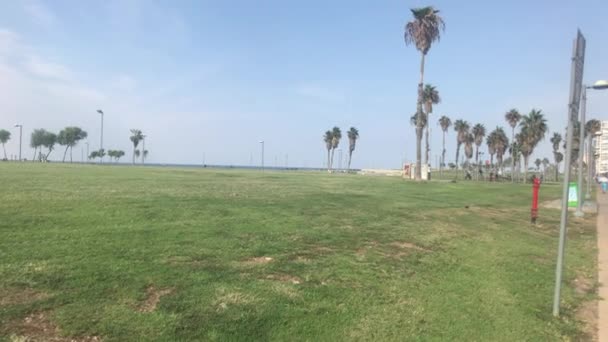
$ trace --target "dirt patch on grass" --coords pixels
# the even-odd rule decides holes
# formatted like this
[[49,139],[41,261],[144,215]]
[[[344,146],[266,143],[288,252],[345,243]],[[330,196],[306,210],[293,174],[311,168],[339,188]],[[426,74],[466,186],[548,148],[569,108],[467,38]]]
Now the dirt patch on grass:
[[7,306],[29,304],[41,300],[46,299],[50,297],[47,293],[38,291],[28,288],[10,288],[8,289],[0,289],[0,307]]
[[579,276],[574,279],[573,285],[576,293],[580,295],[583,295],[592,292],[594,289],[594,285],[592,280],[586,277],[580,276]]
[[217,313],[225,310],[232,306],[239,306],[251,304],[255,301],[254,297],[244,293],[237,291],[228,291],[224,289],[219,289],[217,295],[217,296],[212,305],[216,308]]
[[296,285],[303,283],[302,279],[296,276],[293,276],[285,274],[271,274],[266,277],[266,279],[278,281],[286,283],[290,283]]
[[140,304],[137,311],[146,313],[151,312],[155,310],[157,305],[160,301],[161,297],[172,293],[173,289],[169,288],[165,289],[157,289],[153,286],[149,286],[146,290],[147,297],[146,297],[145,301]]
[[575,315],[577,320],[582,323],[582,329],[583,335],[581,340],[588,341],[598,341],[598,332],[597,328],[598,312],[598,304],[597,300],[592,300],[583,303],[577,310]]
[[256,257],[248,259],[243,262],[244,265],[252,266],[256,265],[260,265],[267,264],[273,261],[274,260],[272,257],[262,256],[260,257]]
[[391,246],[396,247],[402,249],[410,249],[419,251],[423,251],[428,252],[429,250],[425,248],[419,246],[409,242],[401,242],[397,241],[390,244]]
[[47,312],[37,312],[26,316],[23,320],[12,323],[9,329],[13,334],[10,341],[39,342],[45,341],[54,342],[93,342],[102,341],[101,337],[95,336],[69,337],[62,337],[60,329],[54,324],[50,320]]

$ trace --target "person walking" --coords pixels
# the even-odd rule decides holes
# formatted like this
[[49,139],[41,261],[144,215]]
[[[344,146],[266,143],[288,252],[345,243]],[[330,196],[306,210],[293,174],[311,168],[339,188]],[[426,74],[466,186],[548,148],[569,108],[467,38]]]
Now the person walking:
[[608,177],[604,176],[600,176],[599,178],[598,176],[598,181],[601,185],[602,193],[605,194],[608,192]]

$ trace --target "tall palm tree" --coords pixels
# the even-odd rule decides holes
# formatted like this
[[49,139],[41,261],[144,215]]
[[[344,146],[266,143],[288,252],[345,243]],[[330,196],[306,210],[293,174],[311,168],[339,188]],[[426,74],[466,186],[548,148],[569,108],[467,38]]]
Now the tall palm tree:
[[534,109],[527,115],[522,116],[520,124],[522,140],[521,143],[522,147],[521,151],[524,158],[524,182],[527,182],[528,161],[530,156],[539,142],[544,139],[544,137],[548,129],[544,116],[541,110]]
[[486,133],[486,130],[484,125],[477,123],[472,129],[472,133],[474,137],[474,142],[476,146],[476,150],[475,161],[478,165],[479,159],[479,148],[482,143]]
[[422,111],[423,99],[424,71],[425,57],[430,49],[432,44],[440,39],[441,32],[445,30],[445,24],[437,9],[431,6],[418,8],[411,9],[413,20],[408,22],[405,26],[404,38],[406,45],[414,44],[421,55],[420,74],[420,79],[418,85],[418,94],[416,114],[417,121],[416,126],[416,157],[417,155],[415,179],[421,181],[421,149],[422,131],[423,127],[422,123],[423,109]]
[[331,161],[331,166],[333,169],[333,163],[335,150],[339,145],[340,140],[342,136],[341,131],[339,127],[335,126],[332,130],[332,142]]
[[136,151],[138,145],[141,140],[143,140],[143,134],[141,130],[136,129],[132,129],[130,130],[131,134],[130,139],[133,144],[133,156],[132,163],[134,166],[135,162],[135,158],[139,157],[139,153],[136,154],[137,149]]
[[555,163],[555,181],[558,181],[559,168],[559,164],[563,158],[563,156],[559,151],[560,144],[562,140],[562,137],[560,133],[555,132],[550,140],[552,144],[553,152]]
[[471,133],[467,133],[465,137],[465,142],[464,140],[465,148],[464,146],[465,157],[467,158],[466,169],[470,170],[471,163],[471,159],[473,156],[473,145],[475,141],[475,136]]
[[504,155],[508,148],[509,144],[509,140],[503,128],[498,126],[494,131],[495,139],[494,143],[497,156],[498,169],[502,171],[503,165],[503,161]]
[[[521,119],[521,115],[518,111],[517,109],[510,109],[505,115],[505,119],[509,125],[512,129],[512,136],[511,140],[512,144],[516,144],[515,133],[515,128]],[[514,181],[514,177],[513,177],[515,169],[516,158],[512,158],[512,162],[511,175],[512,181]],[[511,151],[514,152],[515,150],[512,145],[511,147]]]
[[546,176],[547,167],[551,164],[550,163],[549,159],[545,157],[546,158],[543,158],[541,162],[543,166],[543,178],[547,177]]
[[332,142],[333,138],[332,131],[328,130],[329,131],[326,131],[323,137],[323,139],[326,145],[327,153],[327,164],[328,172],[331,172],[330,153],[330,152],[332,148]]
[[435,86],[429,84],[425,84],[423,92],[423,99],[424,107],[426,114],[426,118],[425,143],[425,160],[424,158],[425,165],[428,165],[429,161],[430,148],[429,137],[430,136],[429,127],[428,123],[430,119],[430,115],[433,110],[433,104],[438,104],[441,100],[438,92]]
[[452,124],[451,119],[445,115],[440,118],[438,122],[441,127],[443,133],[442,146],[442,156],[441,160],[440,169],[441,171],[445,163],[445,156],[446,152],[445,145],[445,137],[447,133],[449,128]]
[[490,156],[490,164],[493,168],[494,162],[494,156],[496,153],[496,139],[497,139],[495,130],[494,132],[493,130],[486,138],[486,142],[488,149],[488,153]]
[[352,156],[353,151],[355,150],[356,144],[357,141],[359,137],[359,133],[357,129],[355,127],[351,127],[347,133],[347,134],[349,141],[349,151],[348,170],[350,171]]
[[537,171],[540,171],[540,165],[542,164],[542,160],[539,158],[537,158],[534,163],[536,166]]
[[0,142],[2,145],[4,153],[4,158],[6,161],[7,157],[6,153],[5,144],[10,140],[11,132],[3,129],[0,129]]
[[458,169],[460,148],[462,144],[466,141],[467,136],[469,132],[470,126],[468,122],[460,119],[454,122],[454,129],[457,133],[457,144],[455,164],[456,164],[456,169]]

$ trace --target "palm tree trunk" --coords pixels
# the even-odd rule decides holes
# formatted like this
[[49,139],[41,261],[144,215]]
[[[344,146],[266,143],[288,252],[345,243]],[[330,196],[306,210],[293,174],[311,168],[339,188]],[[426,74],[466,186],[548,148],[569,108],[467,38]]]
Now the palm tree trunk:
[[327,169],[329,173],[331,171],[330,156],[330,149],[327,149]]
[[440,166],[440,176],[442,179],[442,174],[443,168],[445,164],[445,156],[446,152],[445,145],[445,131],[443,131],[442,146],[442,158]]
[[559,163],[556,162],[555,167],[555,179],[556,183],[558,181],[559,173]]
[[333,168],[333,164],[334,158],[335,148],[332,148],[331,153],[330,171],[330,173]]
[[5,145],[3,142],[2,144],[4,152],[4,159],[7,159],[6,150],[5,149]]
[[528,162],[529,154],[528,156],[524,156],[524,183],[527,183],[527,176],[528,166]]
[[512,131],[511,148],[511,154],[512,162],[511,175],[512,183],[514,182],[515,166],[515,158],[513,157],[514,153],[514,143],[515,145],[514,137],[514,133],[515,127],[512,127]]
[[65,149],[62,161],[63,164],[65,162],[66,154],[67,156],[67,151],[69,147],[69,145],[66,145],[66,149]]
[[351,166],[352,154],[353,150],[351,149],[349,149],[349,154],[348,167],[347,171],[348,170],[349,173],[350,171]]
[[73,157],[72,159],[73,155],[72,153],[73,151],[73,146],[70,146],[70,163],[74,162],[73,161]]
[[458,165],[459,159],[459,152],[461,145],[461,143],[459,142],[457,142],[456,156],[455,159],[456,170],[458,170],[458,169],[459,163]]
[[479,172],[478,172],[480,168],[479,163],[479,145],[476,145],[476,150],[475,161],[477,169],[475,172],[476,176],[476,179],[479,180]]
[[425,157],[424,161],[425,165],[428,165],[429,163],[430,146],[429,141],[429,117],[430,113],[427,113],[426,116],[426,120],[425,139]]
[[135,165],[135,151],[136,147],[134,144],[133,150],[132,161],[132,165]]
[[421,156],[422,132],[423,128],[421,127],[416,127],[416,158],[417,158],[415,174],[415,180],[420,181],[422,173],[421,168],[422,165],[421,160],[422,156]]
[[417,137],[416,152],[417,159],[416,161],[416,165],[415,180],[420,181],[421,179],[421,152],[422,128],[422,117],[423,113],[422,108],[423,88],[424,80],[424,74],[425,54],[421,52],[420,76],[420,80],[418,86],[418,93],[417,108],[416,112],[417,114],[416,133]]
[[32,160],[32,162],[35,162],[36,158],[37,147],[34,147],[34,152]]

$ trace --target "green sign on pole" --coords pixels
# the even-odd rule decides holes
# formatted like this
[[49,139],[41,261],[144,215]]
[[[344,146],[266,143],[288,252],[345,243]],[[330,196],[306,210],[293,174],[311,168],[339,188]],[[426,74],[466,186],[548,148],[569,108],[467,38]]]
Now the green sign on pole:
[[569,182],[568,197],[568,207],[574,207],[576,208],[578,204],[578,190],[577,183],[573,182]]

